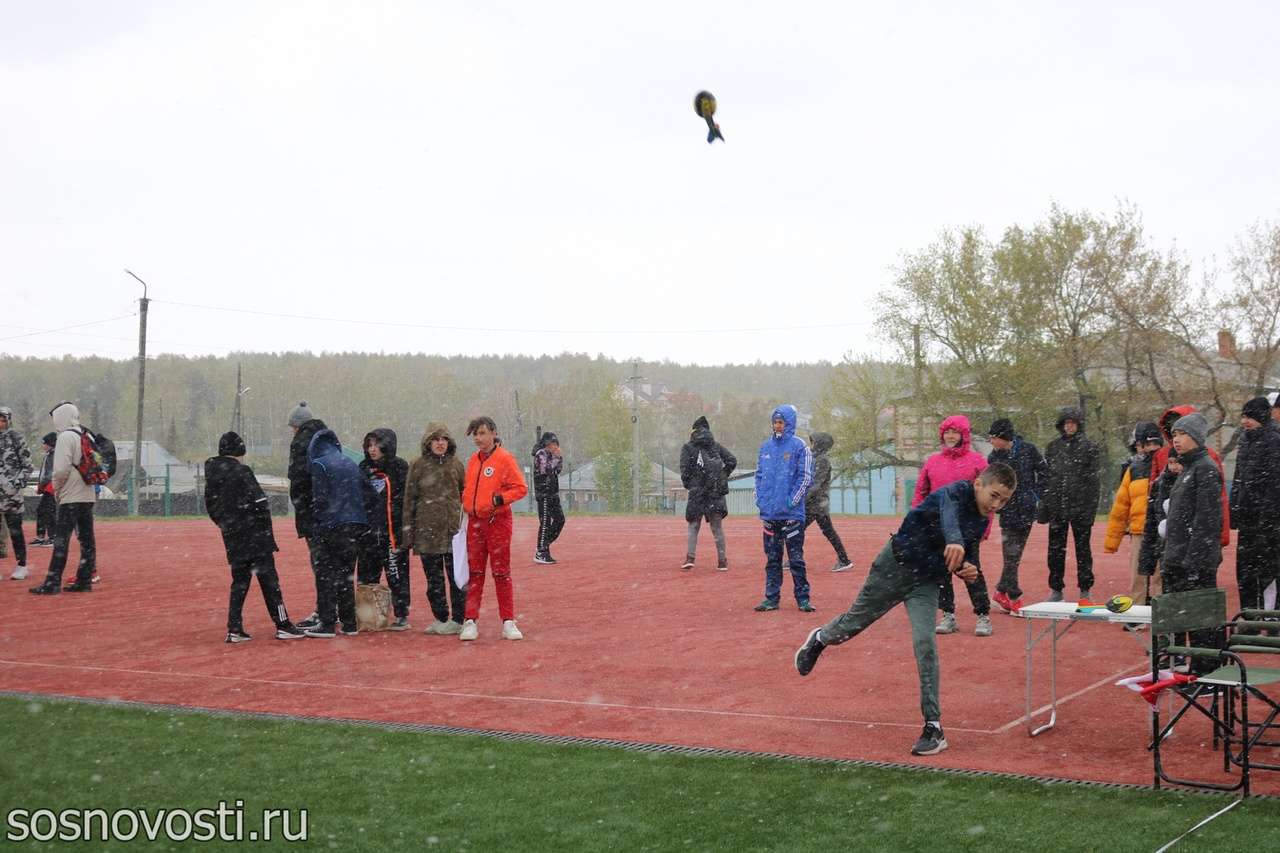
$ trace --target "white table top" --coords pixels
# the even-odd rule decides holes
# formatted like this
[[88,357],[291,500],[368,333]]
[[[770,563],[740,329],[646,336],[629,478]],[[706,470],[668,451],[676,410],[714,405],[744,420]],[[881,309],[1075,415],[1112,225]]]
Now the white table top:
[[1149,605],[1134,605],[1128,611],[1121,613],[1114,613],[1102,607],[1087,613],[1076,612],[1077,602],[1043,602],[1024,606],[1019,610],[1019,615],[1026,618],[1061,620],[1151,624],[1151,609]]

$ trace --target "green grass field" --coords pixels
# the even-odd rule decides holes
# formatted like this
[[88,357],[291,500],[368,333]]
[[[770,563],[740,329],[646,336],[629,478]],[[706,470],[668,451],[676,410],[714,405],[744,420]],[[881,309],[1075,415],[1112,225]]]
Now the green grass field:
[[[604,747],[550,745],[482,737],[399,732],[364,726],[238,718],[55,701],[1,698],[0,719],[5,745],[0,755],[0,790],[8,849],[53,849],[58,842],[14,841],[12,809],[71,808],[215,809],[220,801],[243,801],[243,829],[260,826],[263,808],[292,809],[291,833],[300,831],[300,809],[307,809],[307,842],[280,842],[255,844],[146,841],[82,844],[78,849],[268,849],[546,851],[638,850],[1113,851],[1152,851],[1231,801],[1221,796],[1104,788],[759,758],[665,754]],[[1280,801],[1251,799],[1174,848],[1179,851],[1237,849],[1280,849]]]

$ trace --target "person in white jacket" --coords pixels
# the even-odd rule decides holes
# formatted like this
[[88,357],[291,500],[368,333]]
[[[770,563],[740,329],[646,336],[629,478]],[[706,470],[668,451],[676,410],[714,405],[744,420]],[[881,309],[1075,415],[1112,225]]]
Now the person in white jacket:
[[[58,505],[54,531],[54,549],[44,582],[28,590],[35,595],[50,595],[62,592],[91,592],[96,565],[96,551],[94,533],[94,510],[97,498],[94,486],[85,482],[77,469],[82,459],[81,444],[82,428],[80,424],[78,407],[69,402],[63,402],[54,407],[50,413],[57,436],[54,454],[52,481]],[[68,557],[71,532],[75,530],[80,544],[80,560],[74,582],[63,587],[60,582]]]

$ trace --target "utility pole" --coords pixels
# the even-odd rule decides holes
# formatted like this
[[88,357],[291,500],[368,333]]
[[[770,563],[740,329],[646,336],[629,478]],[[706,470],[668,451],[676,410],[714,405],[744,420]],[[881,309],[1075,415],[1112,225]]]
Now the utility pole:
[[628,378],[632,392],[632,409],[631,420],[633,428],[633,462],[632,466],[633,494],[632,512],[639,512],[640,502],[641,479],[640,456],[640,430],[638,414],[638,397],[639,391],[638,384],[646,378],[638,374],[638,362],[633,362],[633,375]]
[[236,392],[231,426],[231,430],[244,437],[243,428],[242,397],[251,389],[243,387],[242,382],[242,364],[238,362],[237,369]]
[[138,370],[138,388],[134,456],[133,465],[133,485],[130,490],[128,511],[130,515],[137,515],[140,490],[142,486],[142,449],[145,387],[146,331],[149,300],[147,294],[147,283],[126,268],[124,271],[143,285],[144,293],[139,301],[140,311]]

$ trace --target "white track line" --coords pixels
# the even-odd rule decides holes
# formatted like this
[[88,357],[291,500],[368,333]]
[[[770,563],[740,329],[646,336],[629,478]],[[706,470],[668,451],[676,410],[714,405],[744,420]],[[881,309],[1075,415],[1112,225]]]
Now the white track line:
[[[1072,699],[1077,698],[1098,687],[1113,683],[1116,679],[1138,671],[1146,671],[1146,666],[1139,668],[1132,667],[1101,679],[1073,693],[1058,699],[1056,703],[1060,706]],[[1002,734],[1015,727],[1027,724],[1029,716],[1023,715],[994,730],[991,734]],[[1051,706],[1047,704],[1032,710],[1031,716],[1035,717],[1048,711]]]
[[[904,723],[811,717],[691,708],[639,705],[581,700],[500,695],[374,685],[340,684],[312,681],[292,681],[169,671],[158,671],[26,661],[0,660],[0,664],[37,668],[209,680],[313,689],[355,690],[365,693],[372,691],[462,699],[559,705],[587,708],[679,714],[685,714],[809,723],[826,723],[865,727],[919,728],[919,722]],[[970,734],[992,734],[999,733],[987,730],[950,727],[954,731]]]

